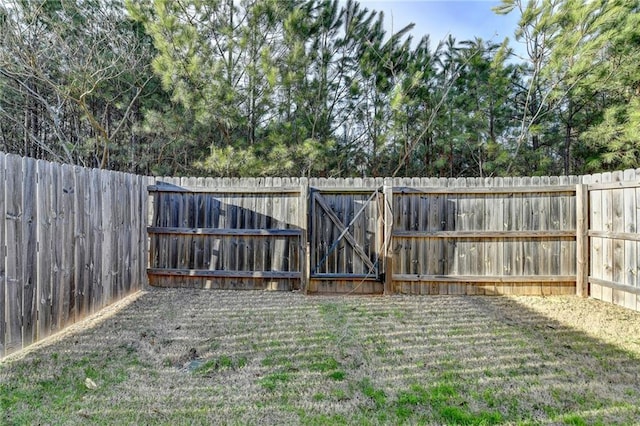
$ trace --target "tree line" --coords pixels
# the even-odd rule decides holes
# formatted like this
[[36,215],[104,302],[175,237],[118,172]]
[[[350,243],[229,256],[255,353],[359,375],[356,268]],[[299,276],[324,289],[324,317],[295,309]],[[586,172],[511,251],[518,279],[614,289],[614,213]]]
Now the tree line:
[[635,0],[504,0],[494,11],[500,14],[517,13],[520,19],[512,40],[432,40],[427,34],[416,39],[411,25],[392,33],[385,30],[383,13],[369,10],[353,0],[83,0],[11,0],[0,5],[0,150],[48,160],[145,174],[236,176],[482,176],[576,174],[640,166],[640,3]]

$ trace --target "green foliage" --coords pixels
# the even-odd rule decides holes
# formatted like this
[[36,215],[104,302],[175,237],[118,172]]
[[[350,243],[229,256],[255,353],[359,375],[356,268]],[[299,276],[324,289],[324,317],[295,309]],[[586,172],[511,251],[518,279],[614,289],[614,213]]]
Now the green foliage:
[[580,426],[586,426],[588,423],[581,417],[577,415],[566,415],[562,417],[563,424],[567,425]]
[[332,357],[324,358],[326,357],[320,357],[320,359],[316,360],[309,365],[309,369],[312,371],[322,372],[326,372],[331,370],[335,370],[341,365]]
[[376,409],[380,409],[385,406],[387,400],[387,396],[385,392],[381,389],[376,389],[369,378],[364,378],[359,384],[360,389],[363,394],[374,402]]
[[433,409],[443,424],[470,425],[490,425],[499,424],[503,421],[502,416],[498,411],[484,411],[474,412],[469,410],[460,396],[455,386],[448,382],[437,384],[430,388],[426,388],[417,384],[412,385],[409,390],[400,392],[396,404],[396,414],[399,420],[402,421],[409,419],[422,409],[424,410]]
[[284,372],[275,372],[277,373],[272,373],[266,376],[259,381],[260,385],[267,390],[271,391],[275,391],[279,384],[284,384],[291,380],[291,374]]
[[224,355],[217,358],[207,360],[203,363],[193,370],[194,374],[209,377],[218,372],[230,369],[240,369],[247,365],[247,359],[244,357],[235,358]]
[[0,6],[0,15],[5,17],[0,45],[0,133],[4,140],[4,150],[34,157],[92,166],[106,167],[139,172],[136,162],[141,156],[140,146],[132,138],[133,129],[141,120],[141,113],[146,97],[151,95],[154,77],[150,65],[152,48],[149,39],[138,24],[129,20],[120,1],[101,0],[88,2],[11,2]]
[[337,381],[341,381],[345,380],[347,375],[346,372],[339,370],[338,370],[329,374],[328,377],[333,380]]
[[65,162],[150,174],[238,176],[476,176],[568,174],[639,166],[640,8],[638,0],[604,2],[583,0],[503,0],[493,10],[499,14],[520,14],[514,37],[525,46],[527,58],[515,58],[508,39],[499,42],[477,39],[457,41],[453,35],[434,44],[426,34],[414,42],[412,24],[392,34],[386,33],[382,14],[365,8],[358,1],[318,0],[191,0],[175,2],[165,0],[66,2],[55,0],[43,2],[18,2],[0,7],[0,143],[5,151]]

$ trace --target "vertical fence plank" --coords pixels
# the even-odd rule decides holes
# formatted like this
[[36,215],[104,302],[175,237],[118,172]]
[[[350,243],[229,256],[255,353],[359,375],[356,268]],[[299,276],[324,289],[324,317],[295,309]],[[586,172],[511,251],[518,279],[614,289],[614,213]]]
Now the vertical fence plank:
[[134,252],[137,248],[136,242],[135,244],[137,227],[133,228],[137,224],[134,218],[137,216],[133,209],[139,209],[133,190],[133,186],[134,176],[130,175],[123,175],[126,192],[121,198],[123,205],[123,229],[124,235],[120,237],[123,241],[123,246],[124,252],[121,259],[119,259],[122,277],[123,296],[127,295],[131,293],[132,279],[132,269],[135,265],[135,257]]
[[[635,276],[635,284],[636,289],[640,289],[640,262],[637,260],[637,266],[634,272]],[[636,208],[635,223],[635,232],[640,233],[640,208]],[[635,188],[635,202],[637,207],[640,207],[640,185]],[[635,296],[636,301],[636,305],[635,309],[640,311],[640,294]],[[636,242],[636,253],[640,253],[640,242]],[[636,176],[640,177],[640,170],[636,170]]]
[[384,209],[382,213],[384,218],[384,230],[383,234],[384,238],[384,246],[383,250],[384,260],[384,295],[392,295],[394,291],[393,286],[393,246],[394,242],[392,237],[392,233],[394,220],[394,214],[393,210],[394,203],[393,182],[391,178],[385,178],[383,189],[383,203]]
[[6,257],[6,288],[5,295],[6,299],[5,308],[6,335],[5,352],[9,354],[22,349],[22,316],[23,294],[22,290],[23,258],[23,244],[22,222],[23,218],[22,203],[23,196],[22,183],[22,159],[14,155],[7,155],[6,160],[5,201],[5,210],[6,244],[7,248]]
[[139,197],[141,213],[140,215],[139,238],[139,257],[140,257],[138,274],[139,284],[139,288],[142,288],[149,283],[148,277],[146,271],[150,264],[149,254],[150,250],[148,249],[150,242],[146,224],[151,216],[155,207],[147,193],[147,186],[153,182],[152,178],[140,177],[139,180]]
[[22,158],[22,185],[23,189],[22,206],[23,217],[22,222],[23,250],[21,254],[23,258],[23,267],[21,282],[23,294],[22,321],[23,346],[28,346],[37,340],[37,266],[37,224],[38,220],[37,213],[37,176],[36,159]]
[[[590,237],[590,254],[589,258],[590,268],[590,277],[603,279],[603,239],[600,237]],[[602,204],[602,190],[589,191],[590,229],[596,231],[603,231]],[[590,287],[589,292],[591,296],[597,299],[602,299],[602,286],[594,283]],[[591,176],[591,183],[598,183],[602,181],[601,173]]]
[[576,190],[576,239],[576,295],[583,297],[588,297],[589,258],[589,243],[588,239],[589,221],[589,194],[587,186],[583,184],[578,184]]
[[102,184],[102,171],[95,169],[91,171],[91,187],[90,210],[92,213],[91,219],[90,234],[91,256],[92,256],[90,269],[91,273],[91,283],[90,312],[93,313],[102,308],[105,297],[105,284],[102,277],[103,261],[103,227],[102,223],[103,211],[102,199],[103,195]]
[[[602,239],[602,259],[603,269],[601,278],[607,281],[612,281],[613,277],[613,240],[607,237]],[[613,215],[612,196],[613,190],[607,189],[602,191],[602,208],[601,212],[602,218],[602,230],[608,233],[612,232],[613,228]],[[602,300],[613,303],[613,292],[612,287],[602,286]],[[608,172],[602,174],[602,183],[611,183],[612,174]]]
[[[284,228],[284,217],[286,209],[286,196],[274,196],[273,214],[274,216],[273,228],[278,229]],[[276,238],[274,244],[274,249],[272,261],[272,266],[271,270],[276,271],[285,271],[283,262],[286,252],[284,238]],[[280,186],[283,184],[280,181],[274,182],[274,186]]]
[[50,272],[51,276],[51,333],[59,331],[62,327],[62,323],[63,319],[62,310],[63,297],[61,292],[63,288],[62,277],[62,253],[63,249],[62,204],[61,196],[62,188],[61,168],[59,164],[51,164],[51,182],[50,189],[51,205],[50,209],[51,223],[51,268]]
[[[503,215],[503,224],[502,228],[505,232],[513,229],[513,217],[512,212],[514,201],[514,194],[504,194]],[[514,274],[513,267],[512,252],[513,242],[512,238],[504,241],[502,258],[503,258],[502,274],[506,276],[512,275]],[[504,186],[513,186],[512,178],[506,176],[503,180]]]
[[75,311],[77,320],[82,319],[88,315],[88,302],[89,272],[87,255],[90,249],[87,243],[87,228],[88,224],[90,207],[90,198],[89,194],[90,188],[90,180],[88,176],[88,170],[81,167],[74,167],[74,196],[73,202],[75,214],[74,219],[74,228],[73,232],[74,238],[74,273],[73,271],[76,307]]
[[[583,224],[588,233],[588,220],[589,216],[588,207],[588,189],[583,186],[583,212],[577,211],[577,204],[570,195],[566,194],[559,197],[558,225],[558,229],[562,231],[577,229],[577,215],[583,214]],[[559,273],[562,275],[572,275],[577,273],[577,252],[577,243],[567,239],[562,239],[560,243],[560,248]],[[582,254],[587,256],[583,265],[585,269],[581,272],[586,275],[585,279],[588,279],[588,236],[584,238],[581,250],[587,250]],[[565,185],[569,185],[571,180],[567,177],[561,177],[560,184]],[[581,237],[577,234],[576,240]],[[576,201],[578,196],[576,193]],[[585,232],[584,228],[581,232]]]
[[[637,259],[637,241],[625,240],[624,245],[623,277],[622,284],[635,288],[636,277],[638,268]],[[625,233],[637,233],[636,213],[637,207],[635,193],[635,189],[631,187],[623,190],[624,216],[623,223]],[[625,292],[623,305],[627,308],[632,309],[636,309],[636,295],[630,292]],[[636,173],[634,169],[624,171],[624,181],[628,182],[636,180]]]
[[297,226],[302,232],[299,249],[299,260],[301,264],[301,288],[307,295],[309,291],[310,267],[309,246],[308,236],[309,234],[309,183],[307,178],[302,178],[300,181],[300,192],[298,202],[298,211]]
[[123,244],[126,238],[123,238],[125,230],[124,217],[125,204],[121,202],[124,194],[124,182],[125,174],[121,172],[117,172],[111,184],[111,190],[114,215],[113,240],[111,273],[114,281],[114,295],[111,302],[119,300],[124,296],[124,284],[122,280],[123,276],[124,265],[122,261],[124,257],[124,251]]
[[[503,195],[495,195],[487,194],[484,198],[485,204],[484,230],[491,231],[502,231],[502,215],[503,209],[502,205]],[[488,275],[499,276],[503,274],[502,269],[503,265],[502,252],[502,241],[498,239],[489,239],[484,242],[485,248],[484,253],[485,273]],[[468,286],[472,288],[477,286]]]
[[50,335],[52,330],[52,277],[51,273],[52,269],[52,236],[51,231],[53,218],[52,211],[51,188],[52,184],[51,163],[38,159],[37,166],[38,181],[37,190],[38,240],[38,251],[37,266],[38,272],[37,281],[38,303],[38,338],[41,339]]
[[112,172],[102,171],[101,176],[101,184],[102,206],[101,210],[102,216],[102,265],[101,278],[103,290],[102,301],[101,307],[108,305],[113,299],[113,277],[111,272],[113,243],[113,229],[114,223],[111,185],[110,180]]
[[[623,240],[619,238],[612,238],[612,254],[611,269],[612,281],[616,283],[623,283],[624,275],[624,266],[625,256],[624,251],[625,245]],[[612,211],[611,228],[614,233],[619,233],[624,232],[624,208],[623,189],[615,189],[611,191],[611,207]],[[612,295],[612,302],[618,305],[624,305],[624,292],[613,288]],[[621,172],[614,172],[612,175],[612,181],[621,181],[623,176]]]
[[74,220],[75,216],[74,207],[74,195],[75,189],[73,167],[68,165],[61,166],[61,191],[58,193],[61,198],[61,235],[62,243],[61,266],[61,295],[63,299],[61,312],[62,316],[61,327],[65,327],[75,322],[75,279],[73,275],[74,271]]

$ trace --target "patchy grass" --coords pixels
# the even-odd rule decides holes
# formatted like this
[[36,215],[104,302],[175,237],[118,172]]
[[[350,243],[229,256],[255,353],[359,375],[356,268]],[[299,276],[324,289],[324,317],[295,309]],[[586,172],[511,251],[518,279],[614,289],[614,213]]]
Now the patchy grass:
[[9,359],[0,364],[0,424],[304,424],[308,425],[371,424],[525,425],[548,424],[581,425],[637,423],[640,418],[640,314],[596,301],[570,297],[550,298],[516,297],[306,297],[293,293],[208,291],[153,289],[105,320]]

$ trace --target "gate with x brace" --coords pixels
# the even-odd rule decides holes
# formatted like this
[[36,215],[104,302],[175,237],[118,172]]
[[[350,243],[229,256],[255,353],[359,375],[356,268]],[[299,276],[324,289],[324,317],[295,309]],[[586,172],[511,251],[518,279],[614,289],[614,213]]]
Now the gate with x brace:
[[317,293],[383,294],[383,272],[384,225],[383,221],[384,209],[384,197],[382,188],[359,189],[345,188],[312,188],[310,190],[310,232],[309,236],[310,250],[310,274],[309,291]]

